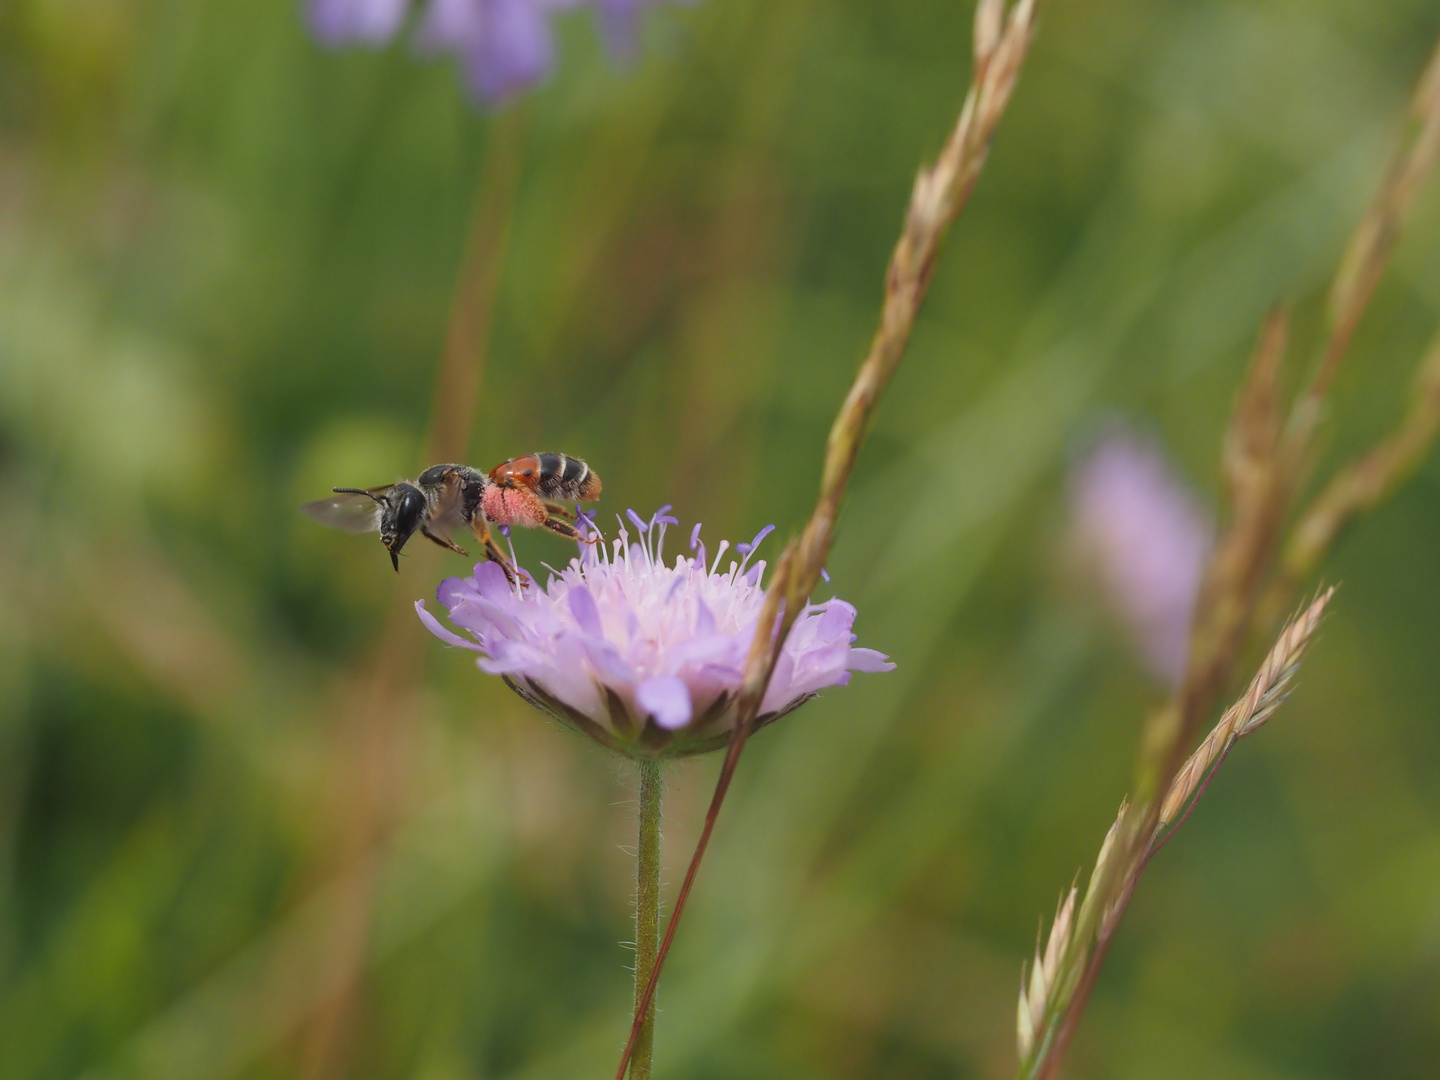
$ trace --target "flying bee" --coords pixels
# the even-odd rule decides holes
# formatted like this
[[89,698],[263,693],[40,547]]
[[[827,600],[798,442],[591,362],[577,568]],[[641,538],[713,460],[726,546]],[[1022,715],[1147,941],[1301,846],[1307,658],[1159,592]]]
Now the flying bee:
[[513,568],[494,540],[488,525],[545,528],[567,538],[594,543],[574,528],[574,514],[560,503],[597,500],[602,490],[601,480],[583,460],[550,451],[507,460],[487,474],[464,464],[432,465],[415,479],[367,489],[334,488],[334,496],[307,503],[302,510],[319,523],[353,532],[378,531],[398,573],[398,555],[416,531],[438,545],[465,556],[469,554],[449,537],[458,529],[468,526],[482,545],[488,558],[499,563],[513,581]]
[[508,460],[492,469],[482,493],[481,507],[485,518],[498,525],[518,525],[529,528],[544,527],[570,539],[581,539],[570,522],[574,516],[564,505],[598,499],[602,489],[601,480],[583,460],[559,453],[545,452]]

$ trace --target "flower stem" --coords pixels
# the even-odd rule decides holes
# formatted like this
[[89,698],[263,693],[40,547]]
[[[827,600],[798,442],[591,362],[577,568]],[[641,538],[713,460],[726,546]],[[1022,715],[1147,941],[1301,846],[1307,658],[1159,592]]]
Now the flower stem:
[[[1009,100],[1032,40],[1036,0],[1018,0],[1005,16],[1004,0],[979,0],[982,33],[976,35],[973,78],[956,125],[934,165],[919,172],[901,235],[888,268],[880,325],[830,432],[819,498],[800,540],[790,542],[776,567],[745,666],[735,726],[707,816],[669,922],[652,984],[668,952],[725,795],[790,629],[803,610],[822,575],[849,480],[874,411],[904,353],[932,275],[946,231],[968,201],[983,168],[994,132]],[[642,1036],[641,995],[615,1078],[621,1080]]]
[[[654,969],[658,947],[662,780],[660,762],[642,759],[638,762],[639,778],[636,909],[635,1008],[639,1010]],[[652,993],[630,1063],[630,1080],[647,1080],[651,1075],[655,1003]]]

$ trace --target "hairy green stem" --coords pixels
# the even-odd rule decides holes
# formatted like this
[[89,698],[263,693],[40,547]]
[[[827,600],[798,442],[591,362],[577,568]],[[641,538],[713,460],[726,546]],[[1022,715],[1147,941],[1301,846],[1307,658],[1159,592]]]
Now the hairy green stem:
[[[638,762],[639,780],[636,911],[635,1008],[639,1009],[654,969],[658,947],[662,784],[661,765],[656,761],[642,759]],[[655,1004],[653,994],[645,1012],[644,1021],[630,1063],[630,1080],[647,1080],[651,1075]]]

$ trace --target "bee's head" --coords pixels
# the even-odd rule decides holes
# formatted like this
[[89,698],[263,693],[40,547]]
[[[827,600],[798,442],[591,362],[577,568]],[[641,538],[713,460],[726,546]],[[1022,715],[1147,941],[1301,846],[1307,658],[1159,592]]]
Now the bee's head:
[[381,540],[390,553],[394,567],[398,573],[398,555],[408,540],[423,524],[427,510],[426,496],[414,485],[402,482],[393,486],[381,500],[382,506],[380,529]]

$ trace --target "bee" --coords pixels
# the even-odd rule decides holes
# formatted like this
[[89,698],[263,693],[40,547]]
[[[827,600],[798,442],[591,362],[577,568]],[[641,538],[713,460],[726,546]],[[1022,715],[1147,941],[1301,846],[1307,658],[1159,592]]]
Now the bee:
[[358,533],[377,530],[397,572],[400,551],[415,533],[461,555],[469,555],[449,537],[456,531],[469,526],[490,560],[498,562],[513,581],[513,568],[492,537],[489,526],[543,527],[566,538],[593,543],[595,538],[581,535],[574,526],[574,513],[561,504],[597,500],[603,488],[600,479],[583,460],[559,453],[544,452],[507,460],[486,473],[461,463],[430,466],[415,479],[367,489],[334,487],[334,496],[310,502],[303,507],[305,513],[322,524]]

